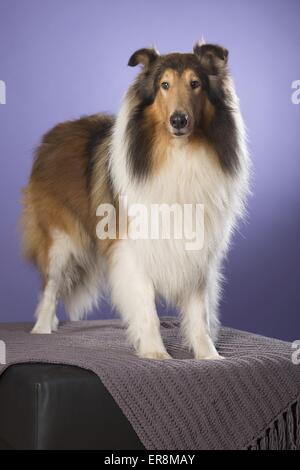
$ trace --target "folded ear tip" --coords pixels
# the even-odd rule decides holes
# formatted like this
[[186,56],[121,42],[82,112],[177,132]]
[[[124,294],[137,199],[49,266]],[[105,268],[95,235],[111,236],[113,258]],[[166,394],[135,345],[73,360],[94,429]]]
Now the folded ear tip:
[[216,44],[208,44],[204,43],[206,42],[198,41],[194,46],[193,50],[196,55],[201,56],[206,54],[207,53],[211,53],[217,57],[227,62],[228,57],[229,53],[228,49]]
[[144,49],[140,49],[133,53],[128,62],[129,67],[130,66],[135,66],[139,64],[141,64],[145,66],[147,66],[155,61],[159,54],[154,48],[142,48]]
[[134,53],[129,59],[128,63],[127,65],[131,67],[133,67],[137,65],[136,58],[134,57],[135,55]]

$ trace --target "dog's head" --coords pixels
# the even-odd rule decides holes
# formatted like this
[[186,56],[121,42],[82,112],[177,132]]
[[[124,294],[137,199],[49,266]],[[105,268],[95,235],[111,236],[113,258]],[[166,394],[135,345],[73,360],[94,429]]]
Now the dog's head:
[[156,125],[168,132],[169,135],[175,138],[192,135],[195,131],[200,129],[207,117],[205,115],[208,111],[207,100],[209,100],[211,88],[211,81],[214,82],[217,77],[222,77],[227,74],[228,51],[221,46],[209,44],[196,44],[192,53],[173,53],[161,56],[155,49],[139,49],[129,59],[129,65],[134,66],[141,64],[143,68],[133,87],[134,92],[137,96],[141,106],[148,108],[147,112]]

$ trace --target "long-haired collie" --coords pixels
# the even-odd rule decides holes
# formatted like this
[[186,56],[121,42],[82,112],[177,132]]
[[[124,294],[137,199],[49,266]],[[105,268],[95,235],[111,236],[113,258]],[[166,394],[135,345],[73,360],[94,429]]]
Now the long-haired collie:
[[[129,339],[139,357],[158,359],[170,358],[161,338],[159,321],[156,309],[156,299],[162,298],[181,312],[183,340],[196,359],[220,359],[215,346],[218,330],[218,302],[220,291],[221,265],[237,220],[243,213],[248,187],[249,165],[244,128],[234,87],[228,71],[228,51],[221,46],[197,43],[191,53],[172,53],[162,56],[154,49],[139,49],[129,58],[129,66],[141,65],[141,71],[127,92],[117,116],[98,114],[59,124],[46,134],[37,150],[29,183],[24,192],[23,226],[25,255],[36,264],[42,275],[43,289],[36,311],[36,323],[31,333],[46,334],[57,330],[56,303],[62,299],[72,320],[81,319],[97,302],[104,286],[108,286],[112,302],[126,325]],[[98,207],[114,207],[118,218],[125,198],[127,207],[136,204],[148,209],[155,205],[192,205],[192,217],[199,203],[203,208],[202,225],[197,228],[204,233],[201,248],[187,249],[187,241],[194,226],[194,217],[185,218],[184,236],[165,236],[158,230],[159,236],[139,237],[126,236],[134,218],[128,210],[125,228],[118,225],[115,237],[98,234],[99,219]],[[182,217],[176,219],[175,224],[182,223]]]

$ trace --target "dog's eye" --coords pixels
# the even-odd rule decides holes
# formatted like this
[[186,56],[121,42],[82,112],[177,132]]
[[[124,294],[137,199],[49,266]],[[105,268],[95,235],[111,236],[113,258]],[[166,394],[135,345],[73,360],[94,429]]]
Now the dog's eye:
[[192,80],[190,83],[191,88],[194,89],[199,88],[201,85],[200,81],[196,80]]
[[161,83],[161,87],[165,90],[168,90],[170,86],[169,82],[164,81],[164,82]]

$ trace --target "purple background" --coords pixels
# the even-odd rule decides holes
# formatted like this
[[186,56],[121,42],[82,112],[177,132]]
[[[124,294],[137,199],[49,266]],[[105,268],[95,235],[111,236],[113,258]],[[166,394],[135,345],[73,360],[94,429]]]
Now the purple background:
[[[20,190],[25,184],[30,170],[33,150],[43,133],[57,122],[100,111],[117,112],[123,94],[137,71],[126,66],[128,58],[134,50],[154,43],[162,53],[173,51],[190,51],[194,42],[202,36],[209,42],[220,42],[230,49],[230,63],[248,128],[251,154],[254,163],[253,196],[250,201],[248,222],[240,227],[226,265],[227,280],[222,306],[222,322],[228,325],[286,339],[300,339],[300,258],[299,251],[300,229],[300,192],[299,187],[300,163],[300,107],[291,103],[291,82],[300,78],[300,0],[209,0],[165,1],[123,0],[104,2],[97,0],[0,0],[0,78],[7,84],[7,105],[0,105],[1,209],[0,321],[31,320],[36,303],[39,281],[34,269],[22,261],[18,228]],[[99,315],[109,315],[108,305],[103,305]]]

